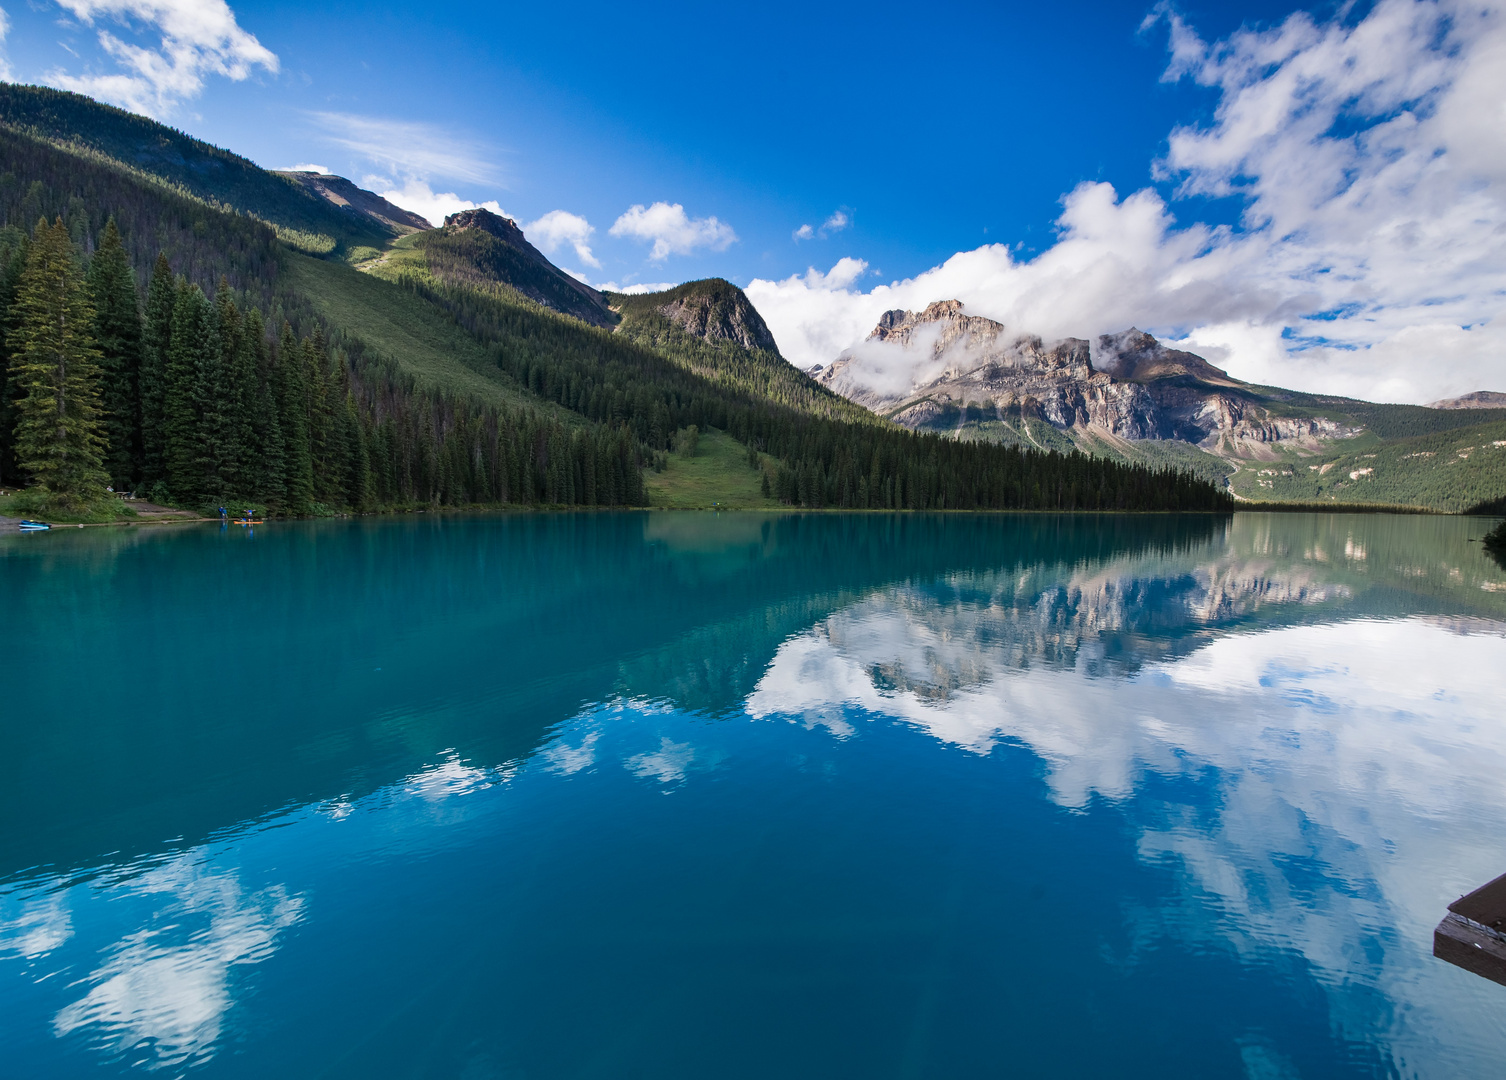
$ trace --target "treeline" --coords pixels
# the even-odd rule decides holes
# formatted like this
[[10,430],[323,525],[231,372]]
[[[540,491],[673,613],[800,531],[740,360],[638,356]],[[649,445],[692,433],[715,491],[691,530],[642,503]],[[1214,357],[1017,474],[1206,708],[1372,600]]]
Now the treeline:
[[1075,453],[1061,455],[915,433],[887,425],[845,423],[769,402],[740,389],[718,384],[633,341],[509,299],[503,290],[482,290],[405,272],[397,281],[450,313],[457,323],[488,345],[498,365],[531,392],[598,422],[626,425],[650,451],[667,451],[677,430],[690,426],[719,428],[779,462],[768,479],[769,494],[793,506],[886,509],[1231,510],[1232,498],[1211,484],[1180,471],[1125,464]]
[[[257,308],[242,309],[224,278],[212,297],[172,269],[160,253],[142,305],[129,255],[112,218],[105,226],[84,272],[68,225],[60,217],[28,238],[11,231],[0,274],[0,322],[6,326],[3,391],[0,400],[0,483],[40,485],[58,496],[87,499],[100,495],[105,484],[185,506],[237,505],[295,514],[386,508],[410,504],[544,503],[641,506],[644,496],[636,443],[626,430],[570,428],[528,409],[502,410],[415,394],[389,384],[355,388],[344,356],[329,348],[320,329],[299,339],[286,321],[274,342]],[[85,330],[64,342],[46,338],[45,323],[62,317]],[[28,426],[28,417],[70,416],[66,447],[39,421]],[[66,478],[47,463],[54,458],[70,462]]]

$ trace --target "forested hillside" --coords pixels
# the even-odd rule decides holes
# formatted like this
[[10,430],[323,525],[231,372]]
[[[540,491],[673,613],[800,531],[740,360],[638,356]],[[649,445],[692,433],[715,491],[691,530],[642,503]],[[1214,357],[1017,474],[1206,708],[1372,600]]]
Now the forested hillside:
[[282,239],[302,249],[326,254],[362,246],[381,247],[400,232],[363,215],[344,210],[305,189],[295,179],[262,169],[239,155],[201,141],[149,119],[73,93],[42,87],[0,83],[0,126],[61,144],[85,155],[107,159],[206,202],[273,224]]
[[[679,431],[718,428],[745,445],[766,494],[790,505],[930,509],[1224,509],[1228,497],[1185,473],[910,434],[819,391],[772,354],[727,349],[634,309],[629,332],[615,333],[542,306],[485,273],[484,259],[450,228],[387,241],[369,276],[300,255],[277,238],[309,219],[276,216],[301,202],[256,201],[256,192],[303,191],[225,152],[213,195],[176,181],[171,153],[161,175],[150,174],[160,158],[112,159],[146,143],[207,155],[185,137],[70,94],[48,99],[50,112],[17,112],[14,93],[0,126],[0,245],[6,372],[0,440],[0,482],[17,486],[39,480],[37,447],[18,437],[17,417],[63,402],[66,380],[97,368],[80,413],[80,454],[96,444],[101,478],[194,508],[229,501],[276,513],[315,513],[422,505],[524,504],[642,505],[644,468],[660,468]],[[35,333],[41,317],[20,298],[88,308],[89,339],[44,349]]]

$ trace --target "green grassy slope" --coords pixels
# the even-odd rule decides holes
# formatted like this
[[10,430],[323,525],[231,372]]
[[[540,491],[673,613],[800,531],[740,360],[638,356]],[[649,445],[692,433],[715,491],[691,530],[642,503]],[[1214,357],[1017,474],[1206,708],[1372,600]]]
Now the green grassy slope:
[[290,253],[284,273],[289,287],[305,295],[322,318],[363,342],[373,353],[391,362],[425,388],[453,395],[468,395],[487,404],[509,406],[528,405],[574,423],[580,418],[527,392],[501,370],[476,338],[454,324],[444,313],[411,292],[379,278],[339,264]]
[[644,475],[652,507],[696,509],[715,507],[729,509],[778,509],[778,501],[762,496],[761,482],[765,470],[752,468],[748,462],[747,448],[722,432],[711,429],[702,433],[694,457],[675,452],[667,455],[666,466],[662,472],[648,471]]

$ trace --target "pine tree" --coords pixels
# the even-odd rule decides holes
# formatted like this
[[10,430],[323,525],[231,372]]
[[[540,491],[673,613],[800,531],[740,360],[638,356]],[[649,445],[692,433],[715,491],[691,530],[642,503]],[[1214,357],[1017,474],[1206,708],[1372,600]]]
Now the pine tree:
[[94,335],[101,354],[101,395],[107,444],[105,467],[119,491],[130,488],[141,475],[140,423],[138,387],[142,354],[142,321],[135,277],[113,216],[101,234],[98,247],[89,265],[87,279],[95,313]]
[[82,503],[102,496],[108,478],[102,467],[104,444],[99,396],[99,353],[91,333],[95,318],[68,228],[59,217],[52,226],[39,222],[16,294],[17,324],[10,335],[10,379],[22,395],[16,403],[15,452],[19,468],[43,488],[66,503]]
[[142,485],[147,487],[166,479],[165,452],[166,426],[165,402],[166,374],[173,318],[177,297],[177,283],[165,256],[159,253],[149,286],[138,389],[141,420]]

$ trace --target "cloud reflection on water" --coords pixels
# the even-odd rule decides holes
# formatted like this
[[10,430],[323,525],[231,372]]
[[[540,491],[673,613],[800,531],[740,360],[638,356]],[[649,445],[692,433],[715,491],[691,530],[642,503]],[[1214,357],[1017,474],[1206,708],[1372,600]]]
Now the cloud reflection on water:
[[150,918],[133,920],[137,927],[103,950],[104,961],[80,981],[90,989],[55,1015],[51,1026],[58,1037],[78,1033],[109,1055],[132,1053],[149,1070],[189,1065],[212,1056],[232,1001],[231,972],[234,966],[261,963],[273,954],[278,936],[301,919],[304,901],[279,885],[248,892],[234,872],[208,869],[194,852],[148,871],[119,887],[118,900],[144,900],[153,908]]
[[[1202,567],[1113,564],[1053,582],[963,576],[931,587],[907,585],[871,595],[783,644],[746,705],[751,717],[824,724],[842,737],[859,717],[898,719],[960,749],[985,755],[1004,742],[1023,744],[1040,758],[1050,799],[1078,813],[1107,804],[1127,818],[1140,860],[1174,869],[1181,895],[1153,909],[1123,912],[1148,950],[1164,939],[1232,950],[1245,958],[1293,952],[1331,989],[1331,1019],[1347,1038],[1381,1040],[1401,1069],[1417,1043],[1444,1043],[1483,1062],[1506,1051],[1506,1039],[1483,986],[1465,985],[1430,956],[1431,927],[1454,896],[1506,869],[1480,839],[1506,831],[1506,726],[1498,718],[1506,693],[1506,623],[1477,619],[1343,617],[1335,608],[1354,592],[1312,565],[1284,568],[1226,559]],[[1215,636],[1197,630],[1234,614],[1245,616],[1247,630]],[[1365,994],[1385,996],[1388,1030],[1375,1032],[1376,1010]],[[1308,613],[1297,626],[1288,610]]]

